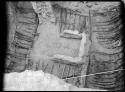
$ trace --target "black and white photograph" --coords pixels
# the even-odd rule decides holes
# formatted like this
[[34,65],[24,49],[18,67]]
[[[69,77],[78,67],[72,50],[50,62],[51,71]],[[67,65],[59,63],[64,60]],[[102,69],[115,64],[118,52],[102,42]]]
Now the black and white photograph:
[[7,45],[5,62],[3,84],[3,91],[119,91],[123,90],[125,85],[124,77],[124,60],[125,28],[125,9],[124,11],[125,4],[125,0],[113,1],[87,1],[83,0],[79,1],[44,1],[6,1],[7,33]]

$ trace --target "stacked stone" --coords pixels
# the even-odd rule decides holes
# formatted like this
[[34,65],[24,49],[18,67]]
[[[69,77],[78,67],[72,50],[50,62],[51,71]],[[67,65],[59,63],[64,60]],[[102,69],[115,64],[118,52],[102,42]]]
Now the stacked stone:
[[[17,2],[15,6],[16,12],[15,16],[16,16],[15,20],[16,20],[15,22],[16,28],[11,30],[14,30],[14,33],[12,34],[8,34],[10,35],[14,35],[13,38],[13,40],[9,46],[7,56],[7,65],[6,72],[10,72],[14,71],[19,72],[25,70],[26,62],[28,56],[31,49],[33,45],[35,35],[37,28],[38,23],[36,14],[35,13],[30,3],[28,2]],[[11,24],[8,25],[11,26]]]
[[[113,7],[108,10],[109,11],[99,12],[95,12],[90,15],[92,15],[91,20],[92,23],[91,24],[94,41],[93,39],[93,45],[95,49],[91,52],[90,59],[90,64],[88,68],[88,74],[91,74],[103,72],[116,70],[124,68],[123,67],[123,55],[122,36],[121,32],[123,24],[122,26],[122,24],[120,14],[120,5]],[[93,88],[98,88],[112,90],[122,90],[124,85],[123,76],[123,71],[118,71],[116,72],[111,72],[103,74],[98,74],[93,76],[87,77],[86,83],[86,87]]]

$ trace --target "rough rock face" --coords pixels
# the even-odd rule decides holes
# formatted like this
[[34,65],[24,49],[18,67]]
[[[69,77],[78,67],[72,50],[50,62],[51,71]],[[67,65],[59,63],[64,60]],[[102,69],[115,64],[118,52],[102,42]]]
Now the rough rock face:
[[[122,37],[123,25],[121,17],[121,14],[120,9],[121,11],[120,5],[109,8],[109,11],[99,12],[95,12],[91,13],[91,27],[93,34],[93,48],[91,51],[90,60],[90,64],[88,67],[88,74],[94,74],[94,73],[110,71],[119,69],[123,69],[123,58],[124,54],[123,52]],[[87,87],[98,88],[102,88],[112,90],[120,90],[122,89],[124,84],[123,77],[123,71],[120,71],[116,72],[109,73],[103,74],[101,74],[93,76],[87,77],[86,85]]]
[[89,1],[82,1],[78,2],[56,2],[53,4],[57,4],[65,8],[70,9],[76,12],[78,12],[78,14],[83,15],[89,16],[89,10],[102,11],[103,13],[103,11],[108,9],[109,8],[113,6],[116,6],[120,3],[118,2],[105,2],[101,1],[103,2],[100,2],[96,1],[98,2],[94,1],[95,2]]
[[[64,63],[65,64],[58,63],[54,63],[50,58],[57,54],[74,57],[77,57],[79,53],[79,51],[81,40],[79,39],[73,39],[66,37],[62,37],[60,36],[63,32],[65,29],[74,30],[78,30],[79,33],[85,32],[86,26],[86,17],[77,14],[70,9],[63,8],[55,6],[51,7],[53,8],[53,14],[54,12],[56,19],[56,21],[50,21],[49,22],[48,17],[44,17],[40,14],[47,14],[47,13],[52,11],[46,10],[47,12],[42,11],[42,7],[43,8],[45,7],[46,4],[44,4],[44,7],[41,3],[43,2],[40,2],[35,8],[35,10],[38,14],[39,18],[41,22],[39,23],[41,23],[38,28],[38,31],[40,34],[38,39],[35,43],[33,51],[31,55],[35,60],[33,60],[37,62],[36,66],[37,67],[37,65],[41,65],[39,67],[42,65],[44,66],[42,69],[43,71],[48,72],[57,76],[60,78],[65,78],[68,76],[72,76],[79,75],[81,70],[85,69],[86,64],[82,65],[83,64],[78,65],[78,64],[73,65],[71,64],[68,65]],[[69,83],[71,83],[74,85],[83,85],[81,84],[83,80],[82,78],[75,78],[73,79],[65,80]],[[76,81],[80,81],[78,80],[82,80],[81,83]],[[41,6],[41,7],[38,8],[39,4]],[[49,19],[53,18],[54,17],[50,17]],[[40,69],[40,68],[36,68],[36,69]],[[35,68],[35,64],[34,67]],[[45,21],[42,21],[43,20]]]
[[17,72],[25,70],[26,60],[31,48],[32,48],[34,40],[34,38],[36,31],[38,22],[37,17],[33,9],[31,4],[28,2],[17,2],[11,3],[13,2],[8,2],[8,9],[9,7],[11,11],[8,11],[9,14],[8,19],[9,23],[8,24],[9,28],[8,31],[10,32],[9,35],[8,44],[9,42],[8,47],[7,57],[6,68],[6,72],[8,72],[17,71]]
[[[88,67],[88,74],[107,71],[111,70],[118,69],[122,68],[122,59],[123,55],[122,50],[123,49],[122,44],[122,35],[121,37],[122,23],[120,17],[120,7],[118,2],[113,3],[108,3],[100,2],[102,3],[97,3],[97,5],[93,5],[91,2],[87,4],[91,6],[92,7],[87,10],[88,11],[90,10],[90,14],[89,11],[87,14],[89,15],[84,14],[88,19],[89,20],[90,20],[88,25],[85,25],[85,27],[81,30],[85,30],[86,26],[89,26],[88,29],[91,37],[90,38],[92,41],[92,45],[90,59],[90,64]],[[111,90],[117,90],[122,89],[122,82],[120,82],[118,84],[117,79],[118,78],[112,78],[112,81],[107,82],[109,81],[112,76],[118,76],[119,74],[122,76],[121,71],[119,72],[120,73],[116,72],[112,74],[103,74],[99,76],[100,80],[93,77],[88,77],[86,83],[87,83],[87,87],[110,89]],[[61,15],[61,17],[57,16],[57,24],[59,20],[60,22],[61,20],[60,27],[60,32],[61,32],[66,28],[73,29],[74,26],[74,30],[75,28],[75,26],[69,25],[68,24],[72,23],[73,19],[75,13],[73,12],[76,12],[71,10],[73,10],[70,6],[67,10],[66,5],[63,6],[66,8],[62,8],[61,13],[56,13]],[[75,17],[79,16],[77,12]],[[58,8],[57,11],[59,11],[60,7],[56,7]],[[83,21],[82,24],[86,23],[84,19],[84,23]],[[115,86],[114,82],[115,84],[117,81],[117,83]],[[72,19],[69,18],[72,16]],[[111,86],[106,86],[106,85],[110,85]],[[80,14],[80,15],[81,16],[83,13]],[[122,79],[121,77],[121,81],[122,81]],[[103,3],[103,7],[102,5]],[[61,18],[62,16],[62,20]],[[67,22],[68,19],[68,23]],[[79,26],[78,28],[80,28]],[[95,56],[95,60],[94,58]],[[102,82],[103,81],[105,82]]]
[[[9,19],[10,34],[9,37],[9,47],[7,59],[7,64],[6,68],[7,72],[11,72],[15,71],[17,72],[22,71],[26,69],[35,70],[42,70],[45,72],[50,73],[59,77],[63,79],[67,77],[71,77],[83,75],[86,75],[86,71],[87,69],[87,74],[91,74],[113,70],[119,69],[123,68],[123,56],[122,35],[121,33],[123,26],[121,21],[120,4],[119,2],[112,2],[114,3],[106,2],[87,2],[81,3],[75,2],[70,6],[68,3],[58,2],[58,4],[54,3],[46,2],[37,2],[38,8],[34,3],[26,2],[19,2],[12,4],[13,3],[8,4],[11,6],[10,8]],[[124,84],[122,71],[117,72],[102,74],[81,78],[77,78],[67,79],[65,81],[79,87],[97,88],[102,89],[115,90],[119,90],[123,89],[123,84]],[[68,30],[76,30],[80,33],[84,32],[88,35],[88,39],[91,43],[90,48],[86,49],[87,57],[84,64],[76,64],[68,63],[70,64],[55,63],[50,59],[53,55],[58,54],[62,54],[67,56],[76,57],[78,56],[81,39],[73,36],[66,35],[62,37],[61,36],[64,30]],[[27,56],[28,57],[32,58],[27,60]],[[37,33],[40,35],[37,37]],[[30,49],[32,49],[31,51],[30,53]],[[39,26],[38,24],[39,21]]]

